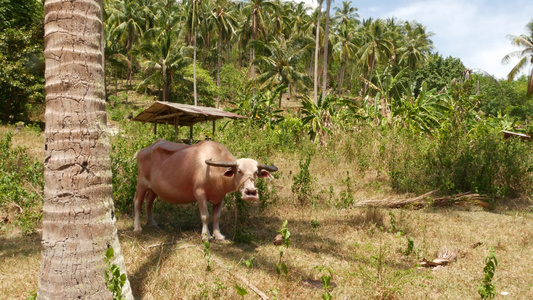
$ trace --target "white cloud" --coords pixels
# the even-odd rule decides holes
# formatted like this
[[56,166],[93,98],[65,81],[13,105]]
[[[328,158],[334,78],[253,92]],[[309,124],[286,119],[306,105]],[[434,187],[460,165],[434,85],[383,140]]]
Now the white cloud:
[[[490,0],[461,1],[457,0],[445,1],[416,1],[397,1],[388,5],[383,5],[384,1],[378,1],[382,6],[374,4],[369,7],[361,9],[360,13],[362,17],[386,18],[393,17],[408,21],[415,20],[425,26],[427,30],[434,33],[432,39],[437,51],[444,57],[451,56],[460,58],[467,68],[481,69],[499,78],[504,78],[512,67],[512,62],[508,65],[502,65],[501,60],[505,55],[518,49],[511,46],[507,34],[514,34],[518,35],[524,33],[524,26],[532,19],[533,5],[529,1],[519,0],[506,1]],[[363,12],[372,14],[365,16]]]

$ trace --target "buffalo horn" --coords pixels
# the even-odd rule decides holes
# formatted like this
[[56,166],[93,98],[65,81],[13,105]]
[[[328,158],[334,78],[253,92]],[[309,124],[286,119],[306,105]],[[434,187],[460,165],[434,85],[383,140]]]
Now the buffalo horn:
[[227,167],[234,168],[237,166],[237,162],[225,161],[218,161],[206,160],[205,163],[212,166],[223,167]]
[[272,166],[270,165],[258,164],[258,169],[262,169],[266,170],[270,172],[275,172],[279,169],[276,166],[272,165]]

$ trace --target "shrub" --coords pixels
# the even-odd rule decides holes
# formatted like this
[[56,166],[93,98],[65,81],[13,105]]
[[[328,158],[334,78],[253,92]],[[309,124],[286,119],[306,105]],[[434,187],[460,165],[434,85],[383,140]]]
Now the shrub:
[[293,176],[293,180],[292,191],[296,196],[299,202],[299,204],[303,205],[308,204],[313,197],[314,192],[313,183],[315,180],[309,171],[309,167],[311,159],[311,156],[307,156],[306,160],[300,160],[299,164],[300,166],[300,172]]
[[4,138],[0,140],[0,196],[0,209],[11,210],[15,207],[18,212],[16,216],[15,223],[27,234],[34,232],[36,227],[42,216],[40,212],[43,202],[44,174],[44,168],[42,163],[33,160],[27,152],[26,148],[12,146],[12,133],[8,132]]

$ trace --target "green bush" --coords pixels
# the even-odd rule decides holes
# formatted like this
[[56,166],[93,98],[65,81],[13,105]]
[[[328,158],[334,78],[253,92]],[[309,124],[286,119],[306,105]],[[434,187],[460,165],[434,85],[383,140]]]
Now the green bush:
[[0,141],[0,209],[5,210],[17,211],[16,216],[14,219],[16,225],[20,226],[24,233],[28,234],[34,232],[36,227],[42,216],[40,210],[43,204],[44,172],[43,164],[32,159],[24,147],[12,147],[12,133],[8,132]]
[[463,132],[446,125],[440,130],[436,138],[425,135],[411,134],[404,132],[396,133],[396,137],[390,137],[389,149],[391,156],[387,159],[391,185],[397,192],[414,192],[419,193],[437,189],[444,194],[452,194],[462,192],[475,192],[488,195],[495,199],[499,198],[512,197],[530,193],[533,187],[533,178],[531,174],[533,167],[533,156],[531,152],[531,144],[517,139],[504,140],[499,130],[486,124],[480,124],[468,132]]

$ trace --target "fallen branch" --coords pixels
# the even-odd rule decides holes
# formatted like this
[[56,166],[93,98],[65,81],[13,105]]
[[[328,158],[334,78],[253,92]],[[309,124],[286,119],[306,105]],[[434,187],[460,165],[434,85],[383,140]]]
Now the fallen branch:
[[400,208],[409,207],[418,209],[427,206],[433,206],[442,207],[455,205],[474,204],[479,205],[485,208],[490,208],[489,204],[485,202],[486,198],[485,196],[468,192],[451,196],[435,197],[430,197],[438,191],[435,190],[416,197],[404,199],[380,200],[367,200],[359,202],[354,206],[359,207],[373,207],[396,208]]

